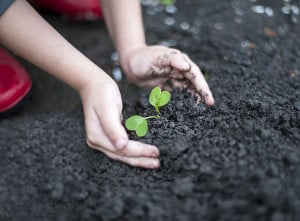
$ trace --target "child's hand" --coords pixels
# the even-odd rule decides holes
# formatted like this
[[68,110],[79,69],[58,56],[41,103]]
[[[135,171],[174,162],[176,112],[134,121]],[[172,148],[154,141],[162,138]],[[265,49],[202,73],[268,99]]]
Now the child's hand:
[[161,46],[143,46],[131,51],[123,56],[123,60],[121,57],[121,63],[127,75],[129,81],[141,87],[150,87],[159,86],[170,91],[173,88],[186,88],[198,98],[197,102],[202,100],[208,105],[214,105],[214,99],[206,81],[199,68],[189,57],[178,50]]
[[129,140],[126,132],[121,123],[121,119],[122,103],[120,93],[117,85],[112,80],[107,77],[102,77],[99,81],[94,79],[81,89],[80,93],[83,103],[87,141],[88,145],[93,148],[99,150],[112,159],[120,161],[133,166],[148,168],[158,168],[160,165],[158,158],[159,154],[159,150],[155,146],[144,144],[140,142]]

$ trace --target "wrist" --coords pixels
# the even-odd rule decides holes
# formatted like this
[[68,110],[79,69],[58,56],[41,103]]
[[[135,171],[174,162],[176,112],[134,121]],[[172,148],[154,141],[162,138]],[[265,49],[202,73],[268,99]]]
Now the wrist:
[[103,71],[102,69],[98,68],[98,70],[92,71],[88,74],[84,80],[78,83],[77,87],[74,89],[80,94],[81,98],[83,94],[86,94],[86,92],[95,87],[101,87],[108,84],[115,84],[114,80]]
[[141,48],[145,48],[147,45],[144,43],[140,43],[142,44],[138,44],[119,51],[119,61],[122,68],[125,72],[126,73],[130,73],[131,71],[132,62],[133,56],[134,55],[136,51],[140,50]]

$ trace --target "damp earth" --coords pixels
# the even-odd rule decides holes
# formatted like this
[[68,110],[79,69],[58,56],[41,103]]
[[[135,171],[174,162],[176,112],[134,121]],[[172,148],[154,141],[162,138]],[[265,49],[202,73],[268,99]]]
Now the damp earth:
[[[282,1],[247,1],[190,0],[177,1],[176,5],[165,8],[152,1],[143,1],[145,26],[149,44],[160,44],[178,48],[188,54],[202,69],[213,92],[216,102],[212,108],[199,103],[186,91],[173,90],[171,102],[161,109],[162,117],[158,120],[149,122],[149,133],[143,138],[138,138],[131,132],[129,137],[159,146],[161,153],[161,168],[157,170],[134,168],[109,159],[99,152],[88,148],[86,144],[81,104],[78,95],[71,89],[27,62],[19,59],[34,79],[33,95],[27,104],[15,115],[0,121],[0,220],[123,220],[184,221],[189,220],[216,221],[251,221],[295,221],[300,220],[300,47],[299,39],[300,33],[296,6],[285,9]],[[62,20],[54,15],[42,12],[43,16],[65,37],[85,54],[110,74],[117,69],[115,75],[124,99],[124,119],[133,114],[145,115],[152,114],[147,98],[150,90],[138,88],[128,83],[118,66],[116,53],[102,21],[86,23]]]

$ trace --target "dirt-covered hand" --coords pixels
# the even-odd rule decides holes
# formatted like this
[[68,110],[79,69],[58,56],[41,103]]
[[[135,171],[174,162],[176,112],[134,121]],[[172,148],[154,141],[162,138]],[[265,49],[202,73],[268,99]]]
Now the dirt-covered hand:
[[197,101],[203,101],[208,105],[214,105],[214,98],[204,77],[199,68],[187,55],[176,49],[169,48],[162,46],[143,46],[133,50],[126,54],[126,55],[121,61],[122,66],[125,71],[129,81],[141,87],[150,87],[159,86],[167,90],[170,90],[174,88],[179,88],[181,89],[186,88],[198,98]]
[[102,152],[111,159],[117,160],[133,166],[147,168],[151,169],[158,168],[160,165],[158,158],[160,153],[157,147],[128,139],[127,133],[121,123],[122,102],[118,86],[109,78],[106,80],[101,79],[98,81],[93,79],[90,83],[80,90],[80,94],[82,99],[84,111],[86,132],[87,136],[87,142],[89,146]]

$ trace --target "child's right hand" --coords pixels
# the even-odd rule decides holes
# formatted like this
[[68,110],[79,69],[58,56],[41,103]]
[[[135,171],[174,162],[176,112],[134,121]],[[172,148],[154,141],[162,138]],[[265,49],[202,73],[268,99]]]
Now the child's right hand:
[[99,79],[93,80],[79,90],[82,99],[85,119],[86,134],[87,136],[87,142],[89,146],[102,152],[107,156],[112,159],[123,162],[129,165],[139,167],[147,168],[151,169],[158,168],[160,165],[158,158],[160,153],[157,147],[128,139],[127,133],[121,123],[122,114],[122,102],[120,93],[118,87],[114,81],[108,77],[99,75]]

